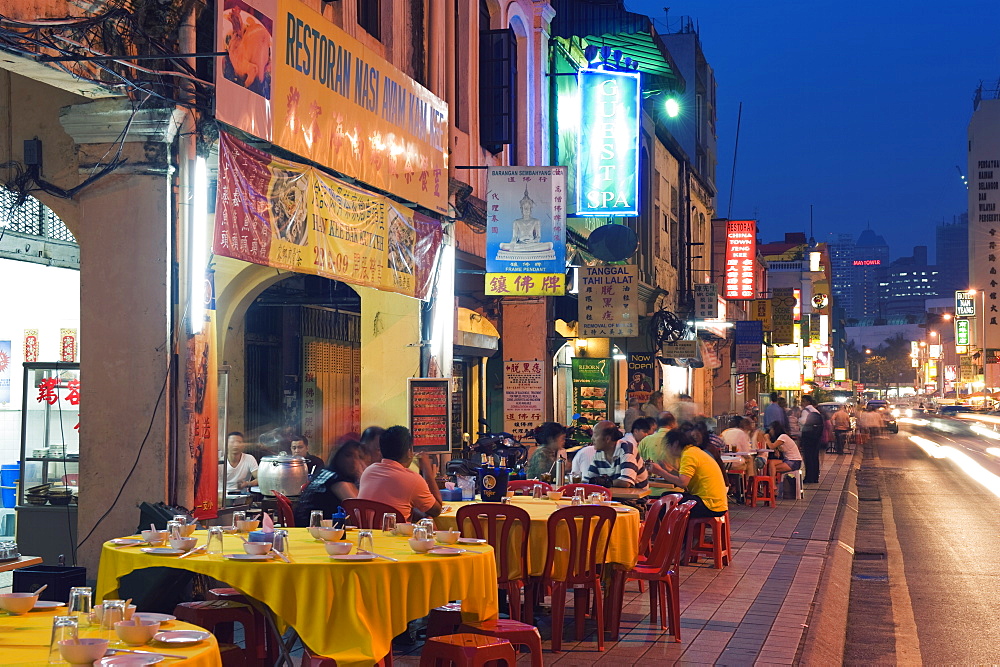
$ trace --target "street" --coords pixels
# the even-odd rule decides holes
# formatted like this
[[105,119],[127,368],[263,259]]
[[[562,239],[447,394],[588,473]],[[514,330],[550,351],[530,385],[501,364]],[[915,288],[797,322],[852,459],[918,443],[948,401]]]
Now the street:
[[[1000,542],[995,526],[1000,500],[991,489],[1000,486],[1000,459],[987,451],[995,442],[969,430],[966,425],[953,420],[948,432],[925,425],[903,424],[899,434],[877,442],[872,459],[866,456],[859,479],[872,470],[880,499],[866,496],[859,480],[859,524],[845,657],[845,664],[867,664],[890,661],[899,664],[992,664],[1000,660],[1000,627],[995,612],[1000,596],[1000,569],[997,564]],[[881,504],[884,559],[878,559],[877,519],[869,509],[877,513]],[[884,562],[883,574],[878,573],[879,562]]]

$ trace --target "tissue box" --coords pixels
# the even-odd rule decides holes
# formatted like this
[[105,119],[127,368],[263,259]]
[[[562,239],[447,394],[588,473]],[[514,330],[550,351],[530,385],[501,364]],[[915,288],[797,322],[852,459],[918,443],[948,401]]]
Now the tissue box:
[[261,530],[256,530],[248,533],[248,542],[261,542],[272,543],[274,534],[273,532],[265,532]]
[[444,489],[440,491],[443,501],[462,501],[462,493],[460,488],[455,488],[453,489]]

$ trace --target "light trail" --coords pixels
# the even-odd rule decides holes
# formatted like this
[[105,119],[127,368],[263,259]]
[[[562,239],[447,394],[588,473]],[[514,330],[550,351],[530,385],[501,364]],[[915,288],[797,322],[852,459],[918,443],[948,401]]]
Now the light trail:
[[[941,445],[925,438],[911,434],[909,439],[931,456],[938,459],[950,459],[967,475],[996,496],[1000,498],[1000,477],[985,468],[966,454],[948,445]],[[1000,455],[1000,449],[990,447],[997,452],[989,452],[995,456]]]

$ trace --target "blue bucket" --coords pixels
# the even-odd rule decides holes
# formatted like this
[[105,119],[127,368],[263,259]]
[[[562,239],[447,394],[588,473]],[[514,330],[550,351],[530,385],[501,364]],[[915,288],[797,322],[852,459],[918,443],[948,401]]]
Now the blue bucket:
[[0,467],[0,506],[7,508],[11,508],[15,507],[16,501],[16,482],[19,477],[19,464],[5,464]]

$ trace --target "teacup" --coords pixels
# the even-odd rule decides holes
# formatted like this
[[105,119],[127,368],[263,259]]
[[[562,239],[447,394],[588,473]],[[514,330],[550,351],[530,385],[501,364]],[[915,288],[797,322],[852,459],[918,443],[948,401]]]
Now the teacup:
[[561,499],[563,495],[561,491],[548,491],[547,494],[548,499],[553,501],[557,501]]
[[145,621],[137,618],[137,620],[121,621],[115,623],[115,631],[118,637],[127,644],[133,646],[137,646],[145,644],[152,639],[159,630],[160,625],[159,621]]
[[263,555],[269,553],[272,548],[272,544],[267,542],[247,542],[243,544],[243,548],[246,553],[252,555]]
[[350,542],[334,541],[326,541],[324,546],[328,554],[332,556],[337,555],[345,555],[349,554],[354,544]]
[[402,536],[412,536],[414,527],[412,523],[397,523],[395,527],[395,534]]
[[93,638],[80,638],[76,639],[63,640],[59,641],[59,650],[61,657],[72,665],[91,665],[106,654],[109,643],[109,639]]
[[254,531],[258,529],[260,525],[260,520],[242,520],[237,523],[237,528],[239,532],[244,533],[248,533]]
[[0,608],[12,614],[18,615],[26,613],[32,609],[37,602],[39,595],[32,593],[8,593],[0,595]]
[[143,530],[141,533],[142,538],[149,544],[152,546],[160,546],[164,544],[168,537],[167,531],[153,530]]
[[411,537],[408,541],[409,545],[414,552],[421,553],[425,553],[435,546],[434,540],[430,539],[419,540]]
[[174,549],[179,549],[185,551],[189,551],[195,547],[197,543],[197,538],[191,537],[183,537],[179,538],[171,538],[169,541],[170,547]]
[[315,529],[319,538],[325,541],[336,541],[341,540],[344,536],[345,531],[341,528],[327,527],[322,526]]
[[461,531],[439,530],[434,533],[436,540],[442,544],[455,544],[461,535]]

